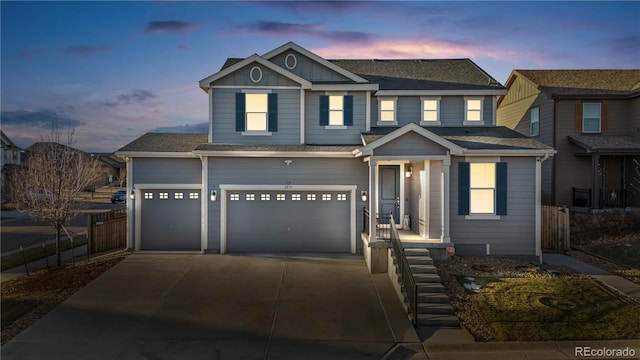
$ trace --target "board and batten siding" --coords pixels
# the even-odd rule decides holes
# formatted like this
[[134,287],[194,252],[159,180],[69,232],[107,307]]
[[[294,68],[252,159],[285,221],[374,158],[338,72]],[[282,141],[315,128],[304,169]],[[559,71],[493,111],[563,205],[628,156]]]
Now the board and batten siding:
[[535,157],[504,157],[499,161],[507,163],[507,215],[500,216],[500,220],[475,220],[465,219],[465,215],[458,215],[458,163],[465,160],[462,158],[452,158],[450,172],[451,176],[450,217],[450,234],[451,240],[456,246],[461,245],[461,249],[468,248],[474,245],[483,250],[486,244],[490,244],[490,255],[536,255],[535,228]]
[[429,161],[430,171],[429,218],[429,238],[434,239],[441,238],[442,232],[442,161]]
[[202,167],[200,159],[170,158],[138,158],[133,158],[133,176],[134,186],[137,184],[200,184],[202,181]]
[[349,92],[345,95],[353,95],[353,125],[349,126],[345,129],[332,129],[320,124],[320,96],[325,95],[325,91],[307,91],[305,94],[305,142],[308,144],[318,144],[322,145],[333,144],[361,144],[361,133],[366,131],[366,92]]
[[[351,80],[344,76],[313,60],[293,50],[286,51],[270,59],[270,61],[284,69],[312,82],[317,81],[344,81]],[[285,64],[285,59],[291,53],[296,59],[296,65],[293,69],[289,69]],[[291,65],[291,60],[289,60],[289,65]]]
[[442,146],[437,144],[414,132],[409,132],[373,150],[375,156],[386,155],[390,156],[429,155],[447,155],[447,149]]
[[300,91],[293,89],[275,89],[271,91],[278,94],[278,131],[272,132],[272,136],[243,136],[241,132],[236,131],[235,118],[236,118],[235,109],[235,94],[242,91],[242,89],[218,88],[213,88],[213,143],[253,144],[300,144]]
[[[211,85],[216,86],[241,86],[254,87],[258,86],[262,87],[285,86],[290,86],[299,87],[300,84],[256,62],[255,62],[237,70],[232,73],[217,80]],[[262,78],[257,82],[252,81],[250,72],[254,67],[258,67],[262,72]]]
[[[221,184],[262,185],[282,185],[283,191],[286,184],[297,185],[357,185],[356,212],[356,239],[359,239],[362,231],[362,209],[366,204],[362,202],[359,196],[361,190],[368,190],[368,166],[359,159],[325,158],[293,158],[290,167],[284,163],[285,158],[238,158],[210,157],[208,167],[209,171],[208,188],[216,188]],[[208,243],[207,248],[212,251],[220,251],[220,201],[208,202]],[[358,250],[362,249],[361,241],[356,241]],[[247,224],[250,225],[252,219],[247,219]]]

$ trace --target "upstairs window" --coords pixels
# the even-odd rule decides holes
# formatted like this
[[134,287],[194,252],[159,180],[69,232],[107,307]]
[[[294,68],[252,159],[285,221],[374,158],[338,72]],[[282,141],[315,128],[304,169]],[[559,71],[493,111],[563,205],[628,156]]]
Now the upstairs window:
[[320,112],[319,116],[320,120],[320,126],[331,127],[336,127],[353,126],[353,96],[349,95],[320,95]]
[[583,111],[582,122],[582,133],[601,133],[601,103],[583,103],[582,106]]
[[530,114],[530,136],[538,136],[539,134],[539,107],[536,107],[531,109]]
[[277,122],[278,102],[276,93],[236,93],[236,131],[241,132],[245,135],[259,134],[260,135],[268,135],[272,132],[277,132]]
[[482,115],[483,111],[482,107],[483,99],[482,97],[465,97],[465,118],[464,125],[483,125],[483,117]]
[[383,98],[379,100],[379,119],[378,123],[382,125],[397,124],[396,113],[396,102],[397,98]]
[[435,97],[431,98],[425,97],[421,97],[422,111],[422,121],[423,125],[440,125],[439,108],[440,97]]

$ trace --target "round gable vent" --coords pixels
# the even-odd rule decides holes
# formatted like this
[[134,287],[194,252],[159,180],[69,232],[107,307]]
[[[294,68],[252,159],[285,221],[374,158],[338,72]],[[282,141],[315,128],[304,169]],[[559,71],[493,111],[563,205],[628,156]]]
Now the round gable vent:
[[254,66],[250,71],[250,78],[252,82],[257,83],[261,81],[262,79],[263,74],[261,68],[257,66]]
[[290,70],[295,68],[297,64],[297,59],[295,55],[293,54],[288,54],[285,58],[284,62],[287,69],[291,69]]

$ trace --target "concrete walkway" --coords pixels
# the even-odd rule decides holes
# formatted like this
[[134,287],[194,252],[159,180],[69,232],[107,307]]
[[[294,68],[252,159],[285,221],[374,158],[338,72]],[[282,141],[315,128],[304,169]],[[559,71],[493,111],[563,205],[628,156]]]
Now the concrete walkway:
[[[134,253],[105,273],[4,346],[0,354],[2,359],[221,359],[381,359],[398,343],[411,344],[421,350],[420,343],[387,277],[370,275],[362,257],[349,255],[276,256],[252,256]],[[426,359],[423,352],[414,354]]]

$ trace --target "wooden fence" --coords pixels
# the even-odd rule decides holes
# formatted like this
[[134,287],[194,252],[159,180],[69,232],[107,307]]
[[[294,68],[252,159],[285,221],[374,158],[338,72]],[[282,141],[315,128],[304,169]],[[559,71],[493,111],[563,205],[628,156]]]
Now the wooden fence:
[[127,213],[125,209],[118,209],[107,212],[89,215],[87,234],[88,242],[88,253],[93,254],[111,250],[122,249],[126,248]]
[[542,206],[542,230],[541,232],[542,250],[560,251],[565,252],[569,250],[570,244],[570,213],[568,207]]

